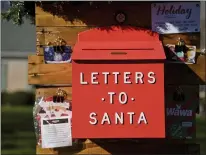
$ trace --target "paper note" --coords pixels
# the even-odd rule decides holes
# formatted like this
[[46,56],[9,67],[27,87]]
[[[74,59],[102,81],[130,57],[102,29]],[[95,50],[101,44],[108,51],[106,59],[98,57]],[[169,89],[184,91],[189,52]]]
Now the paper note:
[[43,118],[41,119],[41,123],[42,141],[42,148],[54,148],[59,147],[72,146],[72,142],[71,127],[71,119],[68,117],[59,117],[57,118],[51,118],[53,119]]

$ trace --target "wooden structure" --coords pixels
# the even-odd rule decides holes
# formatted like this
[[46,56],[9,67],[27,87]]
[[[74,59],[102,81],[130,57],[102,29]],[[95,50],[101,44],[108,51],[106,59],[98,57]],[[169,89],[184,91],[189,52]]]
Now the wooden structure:
[[[114,16],[115,12],[122,10],[127,13],[127,20],[125,24],[134,26],[138,29],[151,29],[151,2],[114,2],[110,3],[106,2],[94,2],[91,6],[89,2],[70,3],[72,2],[65,2],[61,5],[55,5],[48,3],[36,5],[36,35],[39,42],[37,46],[38,55],[32,55],[28,57],[28,64],[29,68],[28,77],[29,84],[36,85],[36,96],[50,96],[55,94],[57,88],[61,88],[67,92],[69,101],[72,99],[72,76],[71,74],[72,68],[71,64],[45,64],[44,60],[43,49],[42,47],[49,42],[53,42],[58,37],[60,37],[67,41],[67,44],[73,47],[77,39],[77,35],[78,33],[89,29],[95,27],[101,28],[106,26],[117,25]],[[91,154],[101,154],[128,153],[138,154],[147,150],[149,145],[151,151],[158,153],[166,153],[165,151],[171,152],[173,149],[167,149],[165,142],[160,141],[157,145],[153,145],[159,140],[152,140],[150,144],[146,144],[144,140],[137,144],[138,140],[115,140],[111,141],[103,140],[97,140],[93,141],[89,140],[79,140],[78,144],[72,147],[55,149],[42,149],[37,145],[37,154]],[[205,56],[197,56],[197,64],[190,65],[180,64],[166,64],[165,69],[166,74],[165,81],[166,85],[185,85],[190,87],[189,89],[197,88],[199,84],[203,84],[205,81]],[[187,44],[192,44],[196,46],[199,52],[200,46],[200,33],[184,33],[186,34],[163,35],[161,36],[164,44],[171,43],[175,43],[177,38],[181,37],[185,40]],[[176,149],[181,148],[178,153],[189,153],[188,146],[184,145],[185,147],[177,144]],[[163,142],[165,145],[165,149],[162,149]],[[110,31],[109,26],[106,30]]]

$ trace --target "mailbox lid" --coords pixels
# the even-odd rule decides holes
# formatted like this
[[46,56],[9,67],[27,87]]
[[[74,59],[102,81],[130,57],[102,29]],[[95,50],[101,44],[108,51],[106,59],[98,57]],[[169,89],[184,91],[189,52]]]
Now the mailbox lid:
[[151,40],[147,41],[97,41],[80,41],[76,43],[72,57],[73,60],[125,60],[164,60],[166,59],[163,47],[161,42],[156,40]]

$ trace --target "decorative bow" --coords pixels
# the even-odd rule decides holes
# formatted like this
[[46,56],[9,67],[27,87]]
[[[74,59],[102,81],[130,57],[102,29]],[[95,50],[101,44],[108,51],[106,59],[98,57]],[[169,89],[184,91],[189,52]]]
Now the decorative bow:
[[64,49],[62,49],[62,46],[66,46],[66,44],[67,44],[65,40],[59,37],[52,43],[53,42],[49,42],[48,41],[47,46],[54,46],[55,50],[56,53],[61,52],[59,53],[64,53]]
[[53,102],[64,102],[65,98],[66,100],[67,94],[63,89],[62,91],[59,87],[57,91],[56,90],[56,94],[57,95],[53,96]]
[[63,38],[58,37],[57,40],[56,38],[54,42],[48,42],[47,45],[50,46],[66,46],[67,43],[66,42]]
[[179,85],[176,89],[176,90],[173,95],[173,100],[180,102],[185,100],[185,96],[181,87]]
[[58,89],[56,93],[57,95],[58,96],[66,98],[67,96],[67,95],[66,91],[63,90],[59,88]]

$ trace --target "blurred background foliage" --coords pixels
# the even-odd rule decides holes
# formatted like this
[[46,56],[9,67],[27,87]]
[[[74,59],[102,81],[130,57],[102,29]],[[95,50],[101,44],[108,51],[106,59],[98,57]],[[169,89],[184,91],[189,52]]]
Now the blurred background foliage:
[[35,100],[35,96],[34,92],[21,91],[13,92],[9,93],[9,92],[4,91],[2,92],[1,93],[1,103],[2,105],[11,106],[21,106],[19,105],[26,106],[32,106],[34,104]]
[[1,93],[1,144],[1,154],[4,155],[8,154],[9,155],[21,155],[36,154],[36,139],[34,131],[33,114],[33,106],[35,102],[35,96],[34,92],[28,91],[24,91],[8,92],[4,91],[2,92]]

